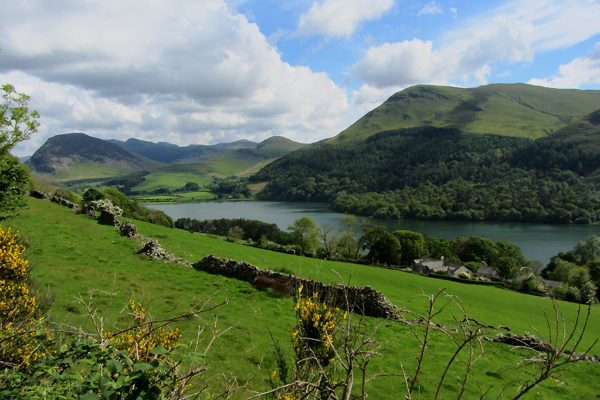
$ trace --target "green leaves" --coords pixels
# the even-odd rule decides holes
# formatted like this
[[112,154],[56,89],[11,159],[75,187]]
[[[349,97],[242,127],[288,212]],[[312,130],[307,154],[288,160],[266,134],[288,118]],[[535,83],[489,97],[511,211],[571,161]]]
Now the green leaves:
[[30,135],[37,132],[39,114],[35,111],[29,111],[28,104],[30,97],[22,93],[17,93],[13,85],[6,84],[1,86],[4,93],[2,97],[4,101],[0,106],[0,156],[4,155],[18,143],[29,139]]

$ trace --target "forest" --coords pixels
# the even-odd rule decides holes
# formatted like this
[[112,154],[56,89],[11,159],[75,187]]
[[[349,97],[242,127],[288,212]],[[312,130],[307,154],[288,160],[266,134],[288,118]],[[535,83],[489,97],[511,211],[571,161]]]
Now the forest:
[[600,168],[600,153],[584,149],[577,142],[560,140],[552,136],[534,141],[530,139],[486,134],[468,134],[452,128],[422,127],[381,132],[363,140],[296,151],[270,164],[249,179],[255,182],[270,182],[258,196],[264,200],[330,202],[335,211],[369,216],[394,219],[405,218],[429,220],[496,221],[588,224],[600,220],[600,195],[598,185],[583,178]]

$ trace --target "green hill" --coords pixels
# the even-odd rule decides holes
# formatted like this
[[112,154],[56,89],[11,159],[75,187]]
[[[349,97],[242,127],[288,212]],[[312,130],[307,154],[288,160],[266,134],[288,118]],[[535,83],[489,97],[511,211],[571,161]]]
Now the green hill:
[[[26,255],[33,266],[33,275],[39,287],[52,292],[57,297],[49,315],[50,321],[90,327],[84,316],[85,310],[73,300],[80,294],[87,298],[89,291],[94,291],[95,304],[107,327],[122,318],[120,312],[131,296],[158,319],[175,315],[201,299],[212,296],[212,305],[228,300],[227,305],[212,311],[221,330],[236,323],[236,326],[214,343],[206,358],[209,377],[225,372],[243,381],[254,374],[262,359],[262,367],[252,389],[263,390],[268,388],[268,376],[274,368],[273,349],[269,330],[291,361],[293,355],[289,341],[294,315],[293,300],[258,290],[247,283],[159,261],[153,261],[137,253],[139,246],[134,240],[119,236],[117,230],[47,201],[29,199],[30,207],[9,223],[32,243]],[[311,259],[267,251],[227,242],[217,238],[134,221],[140,234],[156,239],[170,251],[192,263],[210,254],[249,262],[261,268],[288,271],[300,276],[315,278],[324,282],[338,281],[336,272],[346,279],[352,276],[352,285],[369,285],[382,292],[395,304],[421,313],[427,302],[422,298],[404,302],[416,295],[437,293],[442,282],[448,293],[459,297],[470,316],[485,324],[509,326],[515,334],[538,331],[547,337],[546,320],[542,310],[553,314],[551,305],[547,299],[499,289],[428,278],[419,275],[367,266]],[[416,367],[413,358],[420,350],[419,344],[401,323],[364,318],[363,325],[370,330],[378,323],[383,322],[375,337],[382,342],[381,356],[372,359],[370,372],[401,373],[401,365],[410,372]],[[487,352],[474,368],[466,398],[478,398],[478,383],[484,388],[492,386],[492,398],[522,375],[524,370],[500,369],[531,354],[513,350],[505,345],[483,342]],[[569,384],[547,381],[539,385],[539,394],[532,393],[524,398],[553,399],[592,398],[600,391],[599,365],[586,362],[567,368],[560,374]],[[436,333],[429,344],[420,383],[421,394],[428,396],[435,391],[437,381],[455,347],[449,336]],[[368,385],[370,397],[380,399],[394,399],[405,390],[401,376],[379,377]],[[589,347],[600,331],[599,308],[594,306],[581,348]],[[183,331],[182,342],[186,343],[196,338],[197,328],[193,321],[183,321],[176,326]],[[451,313],[458,311],[456,306],[448,305],[436,321],[451,328],[456,325]],[[577,304],[558,302],[567,321],[573,321],[577,312]],[[441,394],[444,399],[456,396],[456,382],[449,379]],[[462,374],[462,366],[450,369],[453,377]],[[206,315],[207,322],[212,323],[213,317]],[[116,293],[110,300],[106,293]],[[591,354],[598,354],[597,346]]]
[[343,132],[320,145],[296,151],[268,165],[249,179],[253,182],[269,182],[258,196],[265,200],[330,202],[336,211],[383,218],[411,218],[431,220],[501,221],[557,223],[588,223],[600,221],[600,192],[596,186],[600,180],[600,132],[598,128],[600,91],[560,90],[521,84],[498,84],[469,89],[432,86],[415,86],[394,94],[386,102],[368,113]]
[[167,188],[171,189],[182,187],[188,182],[194,182],[204,186],[211,181],[208,176],[226,177],[231,176],[242,176],[257,172],[261,168],[274,160],[295,150],[305,147],[306,145],[295,142],[283,137],[274,136],[258,144],[255,148],[243,148],[234,150],[200,163],[186,163],[167,166],[145,176],[145,181],[131,189],[136,190],[154,190],[160,188]]
[[428,126],[457,128],[465,132],[494,134],[534,138],[546,136],[559,129],[576,117],[580,117],[600,108],[600,91],[586,90],[554,89],[523,84],[495,84],[468,89],[449,87],[421,85],[408,88],[391,96],[386,102],[368,113],[344,131],[327,142],[332,143],[363,139],[377,132],[404,128]]
[[100,178],[126,174],[133,171],[152,170],[161,167],[160,163],[136,156],[114,144],[107,141],[95,138],[82,133],[70,133],[51,137],[34,153],[27,163],[34,174],[44,177],[51,177],[62,181],[89,178]]

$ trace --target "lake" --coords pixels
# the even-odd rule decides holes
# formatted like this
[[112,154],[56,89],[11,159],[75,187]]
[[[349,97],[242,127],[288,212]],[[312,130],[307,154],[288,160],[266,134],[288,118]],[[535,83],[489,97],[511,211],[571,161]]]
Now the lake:
[[[584,240],[590,235],[600,235],[600,225],[563,225],[475,222],[424,221],[408,220],[378,220],[362,217],[357,217],[371,220],[376,224],[384,226],[391,232],[401,229],[424,233],[449,240],[461,236],[477,236],[487,238],[493,241],[507,240],[521,247],[526,259],[537,259],[547,264],[552,256],[561,251],[571,250],[579,241]],[[298,218],[308,216],[319,226],[326,223],[337,228],[342,215],[333,211],[324,203],[299,203],[248,201],[241,202],[215,202],[151,205],[147,206],[164,212],[175,220],[182,218],[200,219],[239,218],[254,219],[277,224],[279,228],[284,230]]]

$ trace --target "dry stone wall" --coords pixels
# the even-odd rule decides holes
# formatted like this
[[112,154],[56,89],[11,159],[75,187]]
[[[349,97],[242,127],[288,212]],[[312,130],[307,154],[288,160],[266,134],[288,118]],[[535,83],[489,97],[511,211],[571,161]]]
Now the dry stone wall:
[[218,257],[214,255],[210,255],[191,265],[194,269],[245,281],[264,288],[264,282],[273,281],[272,289],[277,290],[284,288],[289,292],[285,295],[290,295],[303,285],[302,295],[311,297],[315,294],[322,300],[327,299],[333,302],[337,307],[368,316],[380,318],[396,319],[399,313],[398,308],[388,301],[383,294],[369,286],[364,287],[350,286],[338,284],[326,284],[317,281],[305,279],[268,270],[264,270],[245,262],[239,262]]

